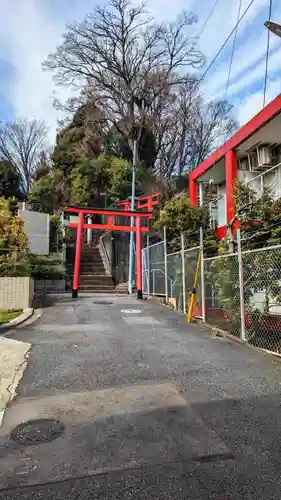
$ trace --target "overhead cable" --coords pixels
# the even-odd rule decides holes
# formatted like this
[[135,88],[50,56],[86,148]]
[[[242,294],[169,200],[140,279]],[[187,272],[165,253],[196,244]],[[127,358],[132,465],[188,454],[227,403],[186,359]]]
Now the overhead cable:
[[[267,85],[268,77],[268,66],[269,58],[270,38],[270,30],[268,30],[267,37],[267,43],[266,60],[265,71],[264,88],[263,103],[263,107],[265,106],[266,100]],[[268,18],[269,22],[271,20],[272,8],[272,0],[269,0],[269,14]]]
[[232,49],[228,74],[226,85],[224,100],[225,102],[227,98],[228,89],[231,75],[234,55],[235,51],[237,35],[238,27],[239,23],[238,22],[240,18],[241,8],[242,4],[242,0],[240,0],[239,3],[238,13],[237,18],[236,28],[234,33],[234,37]]
[[198,34],[198,37],[200,37],[203,33],[207,26],[220,0],[215,0],[215,1],[205,21],[204,22],[202,27]]
[[215,56],[210,63],[201,77],[198,82],[198,85],[202,82],[211,68],[218,58],[232,36],[235,32],[237,28],[247,13],[254,2],[256,0],[251,0],[241,16],[232,30],[220,48]]

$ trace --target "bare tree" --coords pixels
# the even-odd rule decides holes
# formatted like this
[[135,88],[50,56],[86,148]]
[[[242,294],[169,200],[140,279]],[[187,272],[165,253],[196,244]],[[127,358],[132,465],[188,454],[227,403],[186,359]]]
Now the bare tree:
[[0,157],[9,161],[16,167],[21,179],[21,187],[25,195],[28,194],[30,185],[34,171],[37,167],[44,146],[47,130],[46,125],[42,122],[35,120],[20,119],[10,123],[2,123],[0,126]]
[[64,40],[55,53],[50,54],[44,65],[45,69],[54,71],[57,82],[63,85],[72,85],[86,88],[86,100],[94,102],[103,110],[105,119],[109,120],[128,140],[132,150],[132,138],[137,127],[139,132],[155,102],[172,89],[187,81],[190,76],[186,74],[187,68],[200,68],[203,62],[203,57],[197,45],[197,39],[188,35],[189,27],[197,21],[194,15],[184,12],[171,24],[157,23],[149,16],[144,4],[134,8],[128,0],[110,0],[106,7],[96,7],[91,15],[90,13],[83,22],[71,25],[64,36]]
[[180,87],[177,92],[170,101],[167,100],[164,108],[158,110],[158,115],[155,121],[155,135],[158,146],[158,155],[156,166],[158,173],[168,178],[174,175],[180,176],[185,172],[192,170],[201,162],[222,142],[237,128],[237,124],[230,114],[231,107],[227,102],[219,101],[205,103],[202,97],[198,92],[198,87],[195,80],[193,83],[185,84]]

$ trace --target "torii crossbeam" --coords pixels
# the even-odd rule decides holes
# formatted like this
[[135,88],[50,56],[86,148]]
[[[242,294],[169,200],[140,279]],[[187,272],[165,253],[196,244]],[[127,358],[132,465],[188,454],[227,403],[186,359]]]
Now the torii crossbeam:
[[[152,212],[144,212],[125,210],[99,209],[83,207],[71,206],[64,209],[64,212],[75,214],[78,214],[78,222],[68,224],[67,227],[72,228],[77,230],[76,237],[76,241],[75,258],[72,297],[77,299],[79,288],[80,265],[81,261],[82,245],[83,230],[88,228],[91,229],[97,229],[109,231],[131,231],[136,232],[136,253],[137,275],[137,295],[138,299],[143,299],[142,288],[142,241],[141,234],[149,232],[149,227],[143,225],[144,220],[148,221],[152,219]],[[90,216],[92,215],[99,215],[104,217],[107,219],[105,223],[96,223],[92,224],[85,221],[85,216]],[[116,219],[118,217],[134,217],[135,221],[135,225],[120,225]]]

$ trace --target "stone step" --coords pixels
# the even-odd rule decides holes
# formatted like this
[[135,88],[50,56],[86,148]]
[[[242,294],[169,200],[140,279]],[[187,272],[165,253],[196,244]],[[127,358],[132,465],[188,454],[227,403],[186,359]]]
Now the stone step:
[[103,263],[81,263],[81,269],[89,269],[98,267],[100,268],[104,268],[104,267]]
[[99,280],[97,281],[93,279],[90,279],[84,280],[80,278],[80,284],[84,286],[88,286],[107,287],[114,287],[115,289],[115,286],[112,280],[110,281],[103,281]]
[[99,284],[88,284],[80,283],[79,286],[79,288],[83,289],[100,290],[104,290],[105,292],[108,290],[115,290],[115,286],[113,285],[103,286],[105,285]]
[[96,294],[107,295],[112,295],[119,296],[128,295],[116,291],[115,289],[110,290],[106,290],[92,289],[83,289],[79,288],[79,291],[82,293]]
[[108,279],[102,279],[100,278],[96,279],[95,277],[91,277],[87,278],[81,277],[80,279],[80,283],[86,285],[91,285],[100,286],[98,285],[104,286],[102,285],[109,286],[113,286],[113,282],[112,279],[106,280]]
[[105,273],[104,269],[99,269],[101,270],[96,269],[95,271],[91,270],[92,271],[82,271],[80,272],[80,276],[90,277],[95,276],[105,277],[109,276]]
[[85,268],[98,267],[104,267],[104,266],[102,262],[81,262],[81,268]]
[[91,266],[98,265],[103,266],[103,262],[101,260],[97,261],[94,261],[89,260],[85,261],[81,261],[81,266]]
[[86,292],[101,293],[107,294],[108,293],[116,293],[116,289],[114,288],[104,288],[89,286],[81,286],[83,285],[79,286],[79,290]]

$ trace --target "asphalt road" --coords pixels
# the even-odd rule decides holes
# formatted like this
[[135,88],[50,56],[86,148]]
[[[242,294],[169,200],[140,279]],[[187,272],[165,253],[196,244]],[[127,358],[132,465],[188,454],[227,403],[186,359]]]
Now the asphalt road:
[[[19,395],[7,411],[0,433],[0,500],[20,500],[153,499],[203,499],[280,499],[281,433],[281,363],[270,356],[222,338],[212,336],[209,330],[196,325],[186,325],[183,317],[162,307],[128,298],[96,297],[87,296],[74,300],[64,297],[53,299],[38,322],[15,331],[14,338],[33,344],[29,362],[20,386]],[[65,433],[52,442],[29,446],[16,443],[10,437],[11,430],[20,422],[43,417],[55,417],[65,424]],[[95,304],[96,299],[113,303]]]

